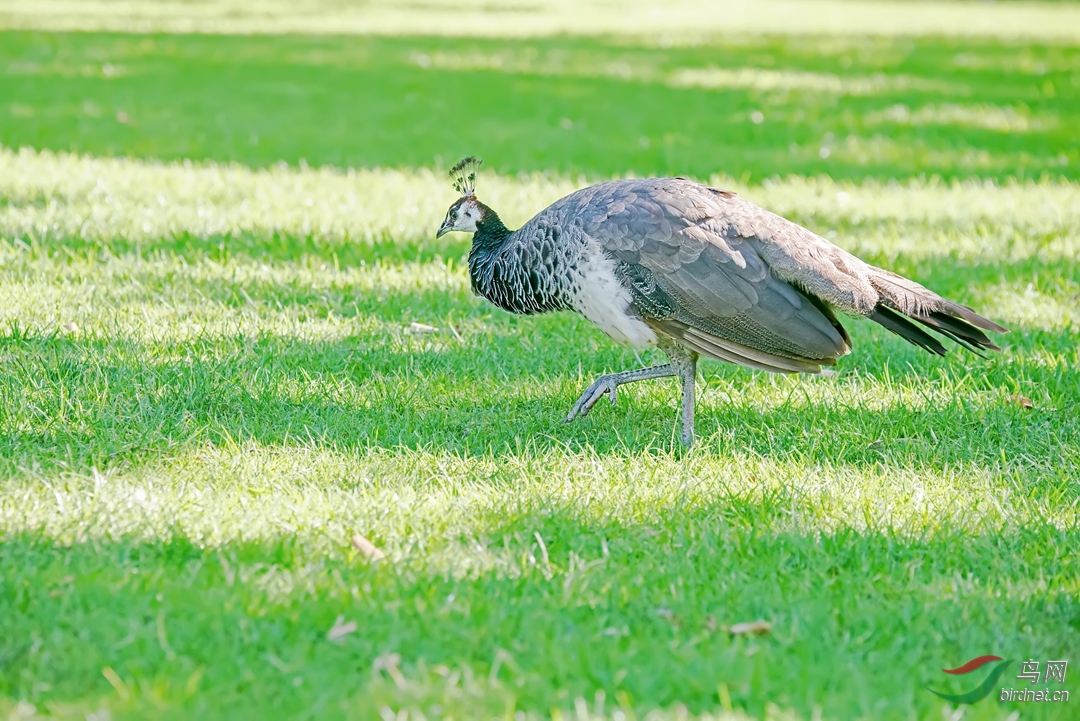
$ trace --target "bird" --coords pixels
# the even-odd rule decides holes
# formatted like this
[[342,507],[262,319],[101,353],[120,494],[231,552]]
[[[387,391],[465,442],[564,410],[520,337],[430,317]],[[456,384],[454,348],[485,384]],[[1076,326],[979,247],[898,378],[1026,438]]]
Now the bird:
[[656,346],[667,356],[668,363],[601,375],[585,389],[566,417],[567,423],[584,416],[606,395],[614,405],[619,386],[648,379],[677,376],[681,385],[681,442],[693,445],[697,363],[701,356],[773,373],[818,373],[852,350],[852,342],[838,315],[869,319],[925,351],[940,356],[948,352],[935,333],[977,353],[1001,350],[986,333],[1006,333],[1008,329],[902,276],[869,264],[804,227],[760,207],[732,191],[713,188],[684,177],[618,179],[591,185],[561,198],[515,230],[508,229],[496,212],[476,197],[475,181],[481,161],[468,156],[451,169],[452,186],[461,195],[450,205],[436,238],[454,230],[473,233],[467,261],[472,290],[506,312],[529,315],[565,310],[577,312],[618,343],[639,350]]

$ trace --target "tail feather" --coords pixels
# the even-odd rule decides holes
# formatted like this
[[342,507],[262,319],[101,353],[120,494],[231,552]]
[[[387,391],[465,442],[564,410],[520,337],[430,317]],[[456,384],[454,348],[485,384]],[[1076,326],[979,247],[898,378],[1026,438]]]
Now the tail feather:
[[997,333],[1009,333],[1008,329],[978,314],[972,309],[966,306],[959,304],[945,301],[945,308],[941,309],[949,316],[961,319],[970,325]]
[[949,337],[967,349],[977,353],[982,349],[997,351],[1001,349],[986,334],[968,322],[953,317],[941,311],[935,311],[924,317],[916,317],[915,320]]
[[897,312],[884,305],[879,304],[869,316],[869,319],[874,321],[913,344],[933,354],[942,356],[947,353],[946,349],[938,340]]
[[956,342],[963,347],[979,355],[984,350],[997,351],[1001,350],[984,331],[1007,333],[1006,328],[978,314],[970,308],[947,300],[911,280],[887,271],[876,269],[869,281],[880,294],[879,302],[869,318],[916,345],[934,354],[944,355],[946,351],[943,345],[932,336],[911,322],[912,320]]

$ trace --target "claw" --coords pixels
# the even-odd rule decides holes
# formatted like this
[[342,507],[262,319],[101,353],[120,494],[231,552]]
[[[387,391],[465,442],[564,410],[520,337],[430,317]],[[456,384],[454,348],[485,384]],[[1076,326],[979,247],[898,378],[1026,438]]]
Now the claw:
[[602,376],[589,386],[574,405],[564,422],[569,423],[579,417],[585,417],[600,399],[607,395],[614,406],[617,401],[617,391],[618,383],[612,378],[608,376]]

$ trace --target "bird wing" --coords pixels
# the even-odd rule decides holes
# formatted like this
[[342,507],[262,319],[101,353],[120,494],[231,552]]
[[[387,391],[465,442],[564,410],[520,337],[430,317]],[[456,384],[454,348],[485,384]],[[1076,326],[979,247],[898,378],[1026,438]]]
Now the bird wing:
[[[767,370],[786,372],[815,372],[849,351],[851,341],[824,299],[838,293],[810,294],[803,283],[792,284],[772,267],[769,249],[773,246],[809,247],[820,256],[819,242],[842,253],[825,240],[732,194],[678,178],[604,183],[577,197],[571,215],[616,263],[621,282],[631,291],[635,310],[650,325],[708,356]],[[819,283],[813,277],[807,285],[829,288],[844,279],[830,280],[827,272],[815,274],[802,267],[801,275],[823,275]],[[809,266],[833,267],[826,258]],[[785,256],[775,254],[783,264]]]

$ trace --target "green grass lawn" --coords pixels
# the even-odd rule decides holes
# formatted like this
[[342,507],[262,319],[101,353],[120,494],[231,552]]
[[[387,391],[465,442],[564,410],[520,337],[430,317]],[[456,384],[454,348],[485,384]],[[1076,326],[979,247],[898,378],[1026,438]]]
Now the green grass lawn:
[[906,178],[916,176],[1008,178],[1080,177],[1075,121],[1080,115],[1080,46],[1023,44],[998,40],[906,38],[735,38],[698,46],[661,48],[620,39],[491,39],[376,37],[111,35],[10,32],[3,35],[4,73],[0,75],[0,140],[6,145],[71,150],[90,154],[229,161],[261,166],[279,162],[416,168],[451,165],[465,154],[478,154],[499,172],[553,171],[606,177],[630,172],[708,175],[719,171],[754,183],[772,176],[827,174],[835,178]]
[[[832,719],[1070,719],[1080,714],[1080,669],[1069,669],[1067,704],[982,702],[957,709],[925,690],[968,691],[983,674],[949,678],[940,671],[989,652],[1017,661],[999,685],[1016,687],[1020,660],[1080,659],[1080,155],[1080,47],[1061,41],[1022,40],[1001,36],[850,35],[714,36],[683,45],[623,34],[473,39],[455,36],[139,34],[25,29],[0,32],[0,716],[81,718]],[[868,322],[848,322],[856,349],[830,378],[777,377],[707,362],[700,385],[696,447],[679,446],[674,381],[636,384],[571,426],[561,419],[593,376],[637,362],[577,316],[514,318],[471,296],[464,263],[468,238],[433,234],[454,194],[442,171],[469,152],[486,158],[478,194],[516,224],[581,184],[615,175],[677,173],[710,179],[805,224],[872,262],[909,275],[1011,327],[999,355],[930,357]],[[731,635],[730,626],[760,619],[772,624],[766,635]],[[349,540],[366,536],[386,554],[372,563]]]

